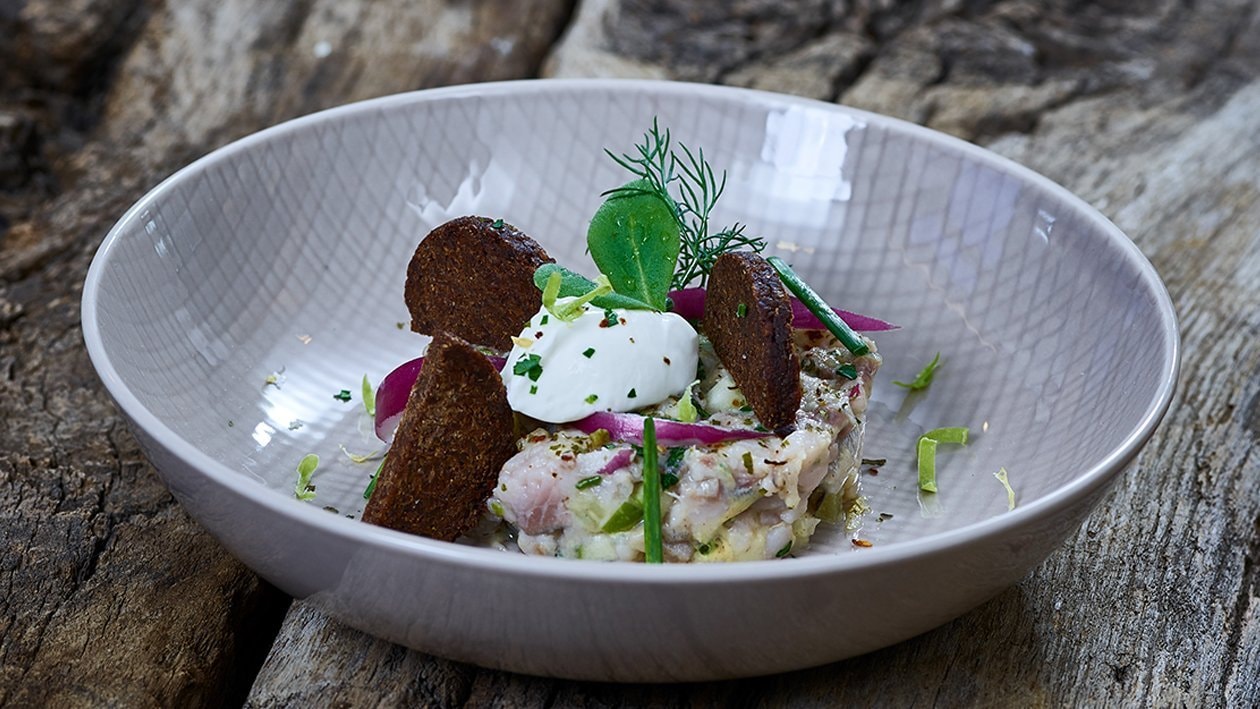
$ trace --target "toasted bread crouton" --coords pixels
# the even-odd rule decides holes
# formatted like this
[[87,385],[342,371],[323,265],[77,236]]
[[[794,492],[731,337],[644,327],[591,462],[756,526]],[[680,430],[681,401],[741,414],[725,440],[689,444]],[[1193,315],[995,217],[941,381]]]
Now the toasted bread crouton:
[[764,427],[781,433],[794,424],[802,396],[799,359],[793,347],[790,299],[775,270],[762,257],[750,252],[730,252],[719,257],[710,273],[702,328],[713,344],[715,353],[725,365]]
[[484,355],[467,342],[440,332],[430,345],[422,369],[414,385],[373,492],[362,517],[365,522],[450,542],[474,527],[504,463],[516,453],[514,419],[500,374]]
[[533,283],[533,272],[544,263],[553,261],[538,243],[509,224],[484,217],[466,216],[439,225],[420,242],[410,262],[405,287],[405,300],[411,314],[411,329],[426,335],[447,332],[475,344],[506,350],[511,348],[511,339],[541,306],[541,295]]

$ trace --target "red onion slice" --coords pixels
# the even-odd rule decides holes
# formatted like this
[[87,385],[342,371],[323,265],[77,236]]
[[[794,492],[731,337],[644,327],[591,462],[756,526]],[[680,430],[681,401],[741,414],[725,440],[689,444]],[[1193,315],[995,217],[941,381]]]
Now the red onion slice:
[[[655,419],[657,444],[673,447],[700,445],[708,446],[731,441],[769,437],[772,433],[741,429],[727,429],[706,425]],[[566,424],[589,435],[600,429],[606,430],[611,440],[641,445],[645,417],[631,413],[597,412],[578,421]]]
[[608,462],[599,470],[597,474],[602,476],[611,474],[627,466],[630,462],[633,456],[633,451],[629,448],[625,448],[620,450],[610,458]]
[[[706,289],[697,287],[669,292],[669,296],[674,304],[674,312],[689,320],[695,321],[703,318],[706,295]],[[839,309],[833,308],[839,317],[854,330],[870,332],[877,332],[899,329],[897,325],[872,317]],[[793,316],[792,324],[795,329],[825,329],[824,325],[796,298],[792,296],[791,301]]]
[[[398,366],[383,379],[376,392],[376,405],[374,423],[375,433],[383,442],[390,443],[403,412],[414,384],[423,366],[424,357],[418,357]],[[501,371],[507,361],[502,357],[487,356],[491,363]]]

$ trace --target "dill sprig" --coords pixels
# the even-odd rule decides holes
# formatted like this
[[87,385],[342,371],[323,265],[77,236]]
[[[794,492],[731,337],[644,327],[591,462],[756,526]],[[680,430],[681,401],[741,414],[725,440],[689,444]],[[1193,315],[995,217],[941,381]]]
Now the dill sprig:
[[[616,163],[647,183],[647,187],[632,184],[606,191],[603,195],[612,198],[654,194],[670,207],[678,223],[681,237],[681,247],[671,285],[674,289],[682,289],[698,278],[701,286],[706,285],[709,274],[717,258],[723,253],[743,249],[761,252],[766,245],[763,239],[745,234],[746,226],[737,222],[731,226],[713,233],[709,233],[711,213],[726,187],[727,174],[724,169],[719,178],[704,156],[703,149],[692,152],[685,144],[678,142],[676,151],[669,130],[660,131],[658,120],[654,118],[652,127],[644,135],[643,142],[634,146],[634,154],[617,155],[608,150],[604,150]],[[677,185],[677,197],[670,194],[670,185]]]

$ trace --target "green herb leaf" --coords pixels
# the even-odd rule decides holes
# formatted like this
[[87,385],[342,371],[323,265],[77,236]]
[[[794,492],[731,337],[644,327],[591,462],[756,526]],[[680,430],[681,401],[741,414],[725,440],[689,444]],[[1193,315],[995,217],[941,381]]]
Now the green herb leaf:
[[746,317],[747,313],[747,305],[744,303],[738,303],[736,310],[736,318],[742,318]]
[[589,359],[595,354],[596,350],[593,348],[588,348],[582,352],[584,357]]
[[366,374],[364,374],[361,386],[361,393],[364,406],[367,414],[370,416],[375,416],[375,392]]
[[522,356],[514,365],[513,370],[514,374],[528,377],[531,381],[537,382],[543,370],[540,356],[535,354],[530,354]]
[[680,249],[680,232],[676,209],[667,203],[668,197],[652,192],[652,186],[646,180],[636,180],[610,196],[596,212],[588,228],[587,243],[592,257],[601,272],[607,275],[615,291],[646,303],[659,312],[665,310],[667,293],[670,289]]
[[643,437],[643,510],[645,555],[647,563],[663,563],[660,498],[662,493],[661,477],[659,468],[654,419],[649,416],[644,420]]
[[[575,297],[583,295],[596,288],[597,284],[584,276],[554,263],[545,263],[534,272],[533,281],[537,288],[544,290],[552,274],[557,272],[561,277],[559,289],[555,297]],[[604,308],[651,310],[654,309],[646,303],[615,292],[597,296],[590,302],[593,306]]]
[[[633,154],[616,155],[609,151],[605,151],[616,163],[638,177],[640,181],[605,193],[613,196],[654,195],[673,210],[679,227],[681,245],[672,281],[672,288],[682,289],[698,277],[703,287],[717,258],[723,253],[744,249],[760,253],[766,246],[764,239],[744,235],[744,225],[736,224],[712,234],[709,230],[712,211],[725,188],[727,175],[724,170],[718,178],[701,149],[693,153],[685,144],[677,143],[679,152],[674,152],[669,130],[662,131],[655,119],[651,128],[645,133],[642,143],[634,145]],[[676,198],[670,194],[670,185],[677,186]]]
[[850,380],[856,380],[858,376],[857,368],[852,364],[843,364],[836,368],[835,373]]
[[793,546],[793,542],[789,541],[785,546],[778,550],[775,554],[776,558],[783,558],[787,556],[791,551]]
[[930,430],[918,438],[917,451],[918,483],[920,489],[926,492],[937,492],[935,458],[938,443],[944,443],[965,445],[968,439],[968,429],[964,427],[950,427]]
[[333,395],[333,398],[339,400],[343,402],[349,402],[352,397],[350,391],[346,389],[341,389],[338,393]]
[[932,382],[936,371],[940,365],[940,354],[938,351],[935,356],[916,376],[911,382],[892,381],[893,384],[913,391],[921,390],[927,388]]
[[602,482],[602,478],[598,475],[593,475],[579,480],[575,485],[576,489],[583,490],[600,485]]
[[385,461],[383,456],[380,464],[379,464],[377,469],[373,474],[363,494],[363,499],[368,501],[374,491]]
[[315,492],[314,487],[311,483],[311,478],[318,466],[320,461],[319,457],[314,454],[308,454],[302,458],[297,467],[298,479],[295,489],[295,497],[300,500],[305,501],[309,501],[315,498]]
[[596,403],[594,402],[598,400],[598,395],[594,394],[591,394],[584,398],[585,403],[590,404]]

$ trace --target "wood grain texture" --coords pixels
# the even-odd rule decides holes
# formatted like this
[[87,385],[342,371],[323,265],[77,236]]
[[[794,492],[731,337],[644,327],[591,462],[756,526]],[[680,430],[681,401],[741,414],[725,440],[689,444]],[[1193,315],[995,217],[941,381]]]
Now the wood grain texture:
[[525,2],[503,11],[494,2],[214,2],[207,0],[31,0],[0,5],[0,590],[0,706],[217,706],[242,702],[290,601],[231,558],[178,507],[141,454],[88,362],[79,325],[79,301],[89,260],[112,222],[161,177],[219,144],[287,118],[359,98],[447,83],[532,76],[572,10],[566,1]]
[[[1260,705],[1260,129],[1260,17],[1254,2],[1228,0],[1080,3],[1063,0],[806,0],[792,8],[771,0],[595,0],[518,3],[295,0],[262,4],[235,0],[30,0],[0,15],[0,500],[0,704],[217,704],[247,696],[250,706],[414,704],[441,706],[838,705]],[[830,666],[768,678],[667,688],[559,682],[483,670],[407,651],[341,626],[302,602],[294,603],[274,634],[287,602],[227,556],[176,507],[139,453],[89,366],[79,340],[77,305],[84,269],[109,224],[162,175],[221,143],[290,116],[359,98],[428,85],[532,75],[683,78],[786,91],[897,115],[970,139],[1039,170],[1099,207],[1133,238],[1165,277],[1180,317],[1185,355],[1178,396],[1155,438],[1080,532],[1021,584],[950,624],[900,645]]]

